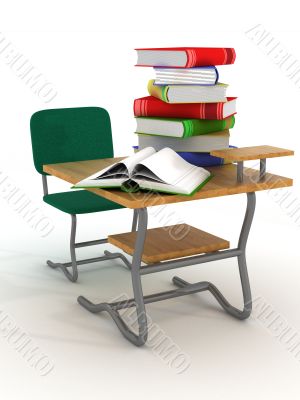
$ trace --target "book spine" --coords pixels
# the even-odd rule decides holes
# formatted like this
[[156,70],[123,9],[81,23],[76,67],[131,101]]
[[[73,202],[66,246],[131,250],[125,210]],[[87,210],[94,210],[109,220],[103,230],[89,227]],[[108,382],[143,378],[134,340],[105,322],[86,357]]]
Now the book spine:
[[184,133],[183,137],[185,138],[190,136],[194,136],[206,134],[233,128],[235,121],[235,117],[231,116],[223,120],[198,120],[200,119],[183,120],[184,129]]
[[169,87],[166,85],[154,85],[155,80],[153,79],[148,82],[148,91],[150,95],[155,97],[165,102],[168,102],[167,92]]
[[182,118],[187,118],[211,120],[223,120],[223,111],[224,103],[209,103],[187,104],[170,104],[163,101],[159,101],[149,96],[148,97],[134,100],[134,115],[137,117],[149,117]]
[[235,60],[236,56],[235,50],[232,48],[215,48],[205,49],[190,48],[186,49],[187,60],[185,68],[189,68],[199,66],[203,66],[233,64]]
[[183,134],[182,138],[184,138],[192,136],[195,134],[195,128],[192,120],[182,120],[183,128]]

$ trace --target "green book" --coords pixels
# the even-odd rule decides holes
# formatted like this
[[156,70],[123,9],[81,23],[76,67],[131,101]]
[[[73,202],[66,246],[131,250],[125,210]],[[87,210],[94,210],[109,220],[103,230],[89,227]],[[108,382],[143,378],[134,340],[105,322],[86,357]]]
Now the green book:
[[137,126],[136,133],[143,134],[172,137],[183,138],[194,136],[203,135],[233,128],[235,121],[235,116],[231,116],[223,120],[213,120],[193,119],[171,118],[142,117],[136,117]]

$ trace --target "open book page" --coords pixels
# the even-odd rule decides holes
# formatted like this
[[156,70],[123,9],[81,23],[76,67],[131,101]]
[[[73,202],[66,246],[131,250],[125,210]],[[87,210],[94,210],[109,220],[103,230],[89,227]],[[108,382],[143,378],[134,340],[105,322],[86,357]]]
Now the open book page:
[[133,172],[132,177],[142,188],[161,190],[177,193],[189,194],[210,176],[210,172],[202,168],[192,165],[184,160],[175,152],[169,148],[164,148],[141,162],[137,166]]
[[131,156],[126,158],[120,162],[111,165],[95,173],[74,185],[74,188],[93,187],[116,187],[121,185],[123,181],[129,178],[136,164],[155,153],[155,149],[151,147],[148,147]]
[[130,177],[135,166],[139,163],[156,153],[156,150],[152,147],[146,147],[133,155],[121,161],[127,168],[129,177]]
[[175,194],[179,194],[190,195],[195,191],[200,189],[204,184],[208,182],[211,177],[210,173],[202,168],[196,167],[203,170],[203,174],[200,175],[195,171],[190,175],[181,180],[180,184],[176,183],[177,184],[170,184],[164,183],[157,181],[145,179],[135,179],[141,189],[145,189]]

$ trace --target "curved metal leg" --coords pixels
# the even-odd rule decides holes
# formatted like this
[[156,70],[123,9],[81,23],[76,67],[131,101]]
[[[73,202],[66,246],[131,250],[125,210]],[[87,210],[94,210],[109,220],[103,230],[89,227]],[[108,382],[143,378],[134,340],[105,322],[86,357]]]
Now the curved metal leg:
[[124,263],[126,268],[130,270],[131,270],[131,264],[130,262],[122,253],[116,252],[113,253],[107,250],[105,250],[104,253],[107,257],[107,259],[111,259],[120,258]]
[[118,311],[118,307],[116,305],[107,303],[94,304],[84,297],[79,295],[78,302],[89,311],[93,313],[104,311],[108,312],[109,314],[115,322],[124,337],[137,346],[142,346],[146,342],[148,334],[147,321],[144,299],[142,289],[140,271],[141,261],[147,229],[147,209],[144,208],[137,210],[138,227],[135,245],[135,251],[133,257],[131,273],[134,296],[134,303],[132,303],[136,308],[138,327],[138,334],[134,333],[121,317]]
[[[77,219],[75,214],[71,214],[71,228],[70,245],[71,263],[61,264],[63,263],[54,263],[48,259],[47,264],[52,268],[60,268],[68,279],[73,282],[76,282],[78,278],[78,271],[76,259],[75,246],[76,231],[77,223]],[[67,268],[72,267],[72,272],[71,274]]]
[[[242,288],[244,306],[242,311],[240,310],[230,304],[215,285],[209,282],[199,282],[198,285],[203,284],[201,291],[208,290],[215,298],[225,311],[237,318],[242,320],[247,318],[250,316],[252,308],[252,302],[250,284],[247,270],[246,257],[245,253],[247,241],[254,215],[256,202],[255,193],[247,193],[247,207],[238,243],[238,249],[242,252],[237,256],[238,260],[239,271]],[[188,288],[196,284],[191,284],[178,277],[173,277],[173,283],[180,288]]]
[[[115,258],[120,258],[124,263],[126,267],[131,271],[132,265],[128,260],[123,254],[118,252],[112,253],[110,251],[106,250],[104,252],[105,255],[110,256],[115,256]],[[135,208],[133,211],[133,215],[132,226],[131,231],[134,232],[137,230],[138,216],[138,212]]]
[[[71,213],[71,227],[70,246],[71,262],[63,263],[55,263],[47,259],[47,265],[54,269],[59,268],[63,271],[65,275],[70,281],[75,282],[78,280],[78,265],[86,264],[119,258],[122,260],[126,268],[130,270],[131,268],[131,263],[122,253],[118,252],[111,252],[107,250],[104,251],[104,256],[81,260],[76,260],[76,247],[83,247],[105,243],[107,243],[107,239],[103,239],[86,242],[79,243],[75,243],[76,235],[77,219],[75,213],[73,216]],[[137,220],[137,214],[135,209],[134,212],[132,226],[132,230],[136,230]],[[72,272],[69,271],[69,268],[72,268]]]
[[67,267],[63,266],[62,270],[67,278],[72,282],[76,282],[78,278],[78,271],[76,259],[75,244],[76,231],[77,223],[77,219],[76,215],[71,215],[71,227],[70,248],[71,259],[72,267],[71,265],[72,271],[72,273],[70,273]]

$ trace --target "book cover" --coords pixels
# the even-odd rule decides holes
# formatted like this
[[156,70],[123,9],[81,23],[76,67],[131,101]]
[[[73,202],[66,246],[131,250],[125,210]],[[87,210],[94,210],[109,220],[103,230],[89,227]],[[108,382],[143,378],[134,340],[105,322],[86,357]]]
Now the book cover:
[[[185,152],[177,152],[182,158],[193,165],[201,167],[218,166],[232,163],[232,161],[218,157],[213,156],[209,153]],[[232,148],[236,148],[236,146],[229,145],[231,146],[228,147]]]
[[184,160],[196,166],[206,167],[213,166],[217,166],[224,165],[224,159],[217,157],[211,156],[210,153],[205,153],[185,152],[177,152]]
[[191,136],[202,135],[233,128],[235,121],[235,117],[231,116],[223,120],[209,120],[191,119],[169,118],[141,117],[136,117],[137,127],[135,133],[138,133],[151,135],[175,137],[186,138]]
[[[218,157],[213,156],[209,153],[207,152],[203,153],[197,152],[177,152],[178,156],[179,155],[186,161],[193,165],[200,167],[220,166],[223,165],[230,164],[233,162],[232,161]],[[134,145],[136,146],[132,146],[135,153],[139,151],[139,146]],[[236,148],[236,146],[229,145],[231,146],[228,147],[232,148]]]
[[202,66],[213,66],[218,65],[233,64],[236,58],[236,54],[234,48],[219,48],[197,47],[171,47],[169,48],[141,48],[135,49],[138,55],[137,66],[163,66],[183,68],[188,68]]
[[236,114],[236,97],[227,97],[227,102],[217,103],[204,103],[182,104],[170,104],[163,101],[152,96],[148,96],[134,100],[134,115],[137,117],[141,116],[144,117],[190,118],[198,119],[221,120],[231,115]]
[[225,149],[229,147],[229,130],[225,130],[205,135],[193,136],[185,138],[178,138],[163,136],[159,136],[143,134],[138,134],[138,143],[139,149],[143,149],[150,146],[154,148],[157,152],[165,147],[170,148],[176,152],[209,152],[213,150]]
[[170,103],[205,103],[226,102],[226,92],[228,85],[223,83],[218,83],[215,85],[210,86],[196,85],[154,85],[155,79],[149,80],[147,88],[150,95],[155,97],[165,102]]

